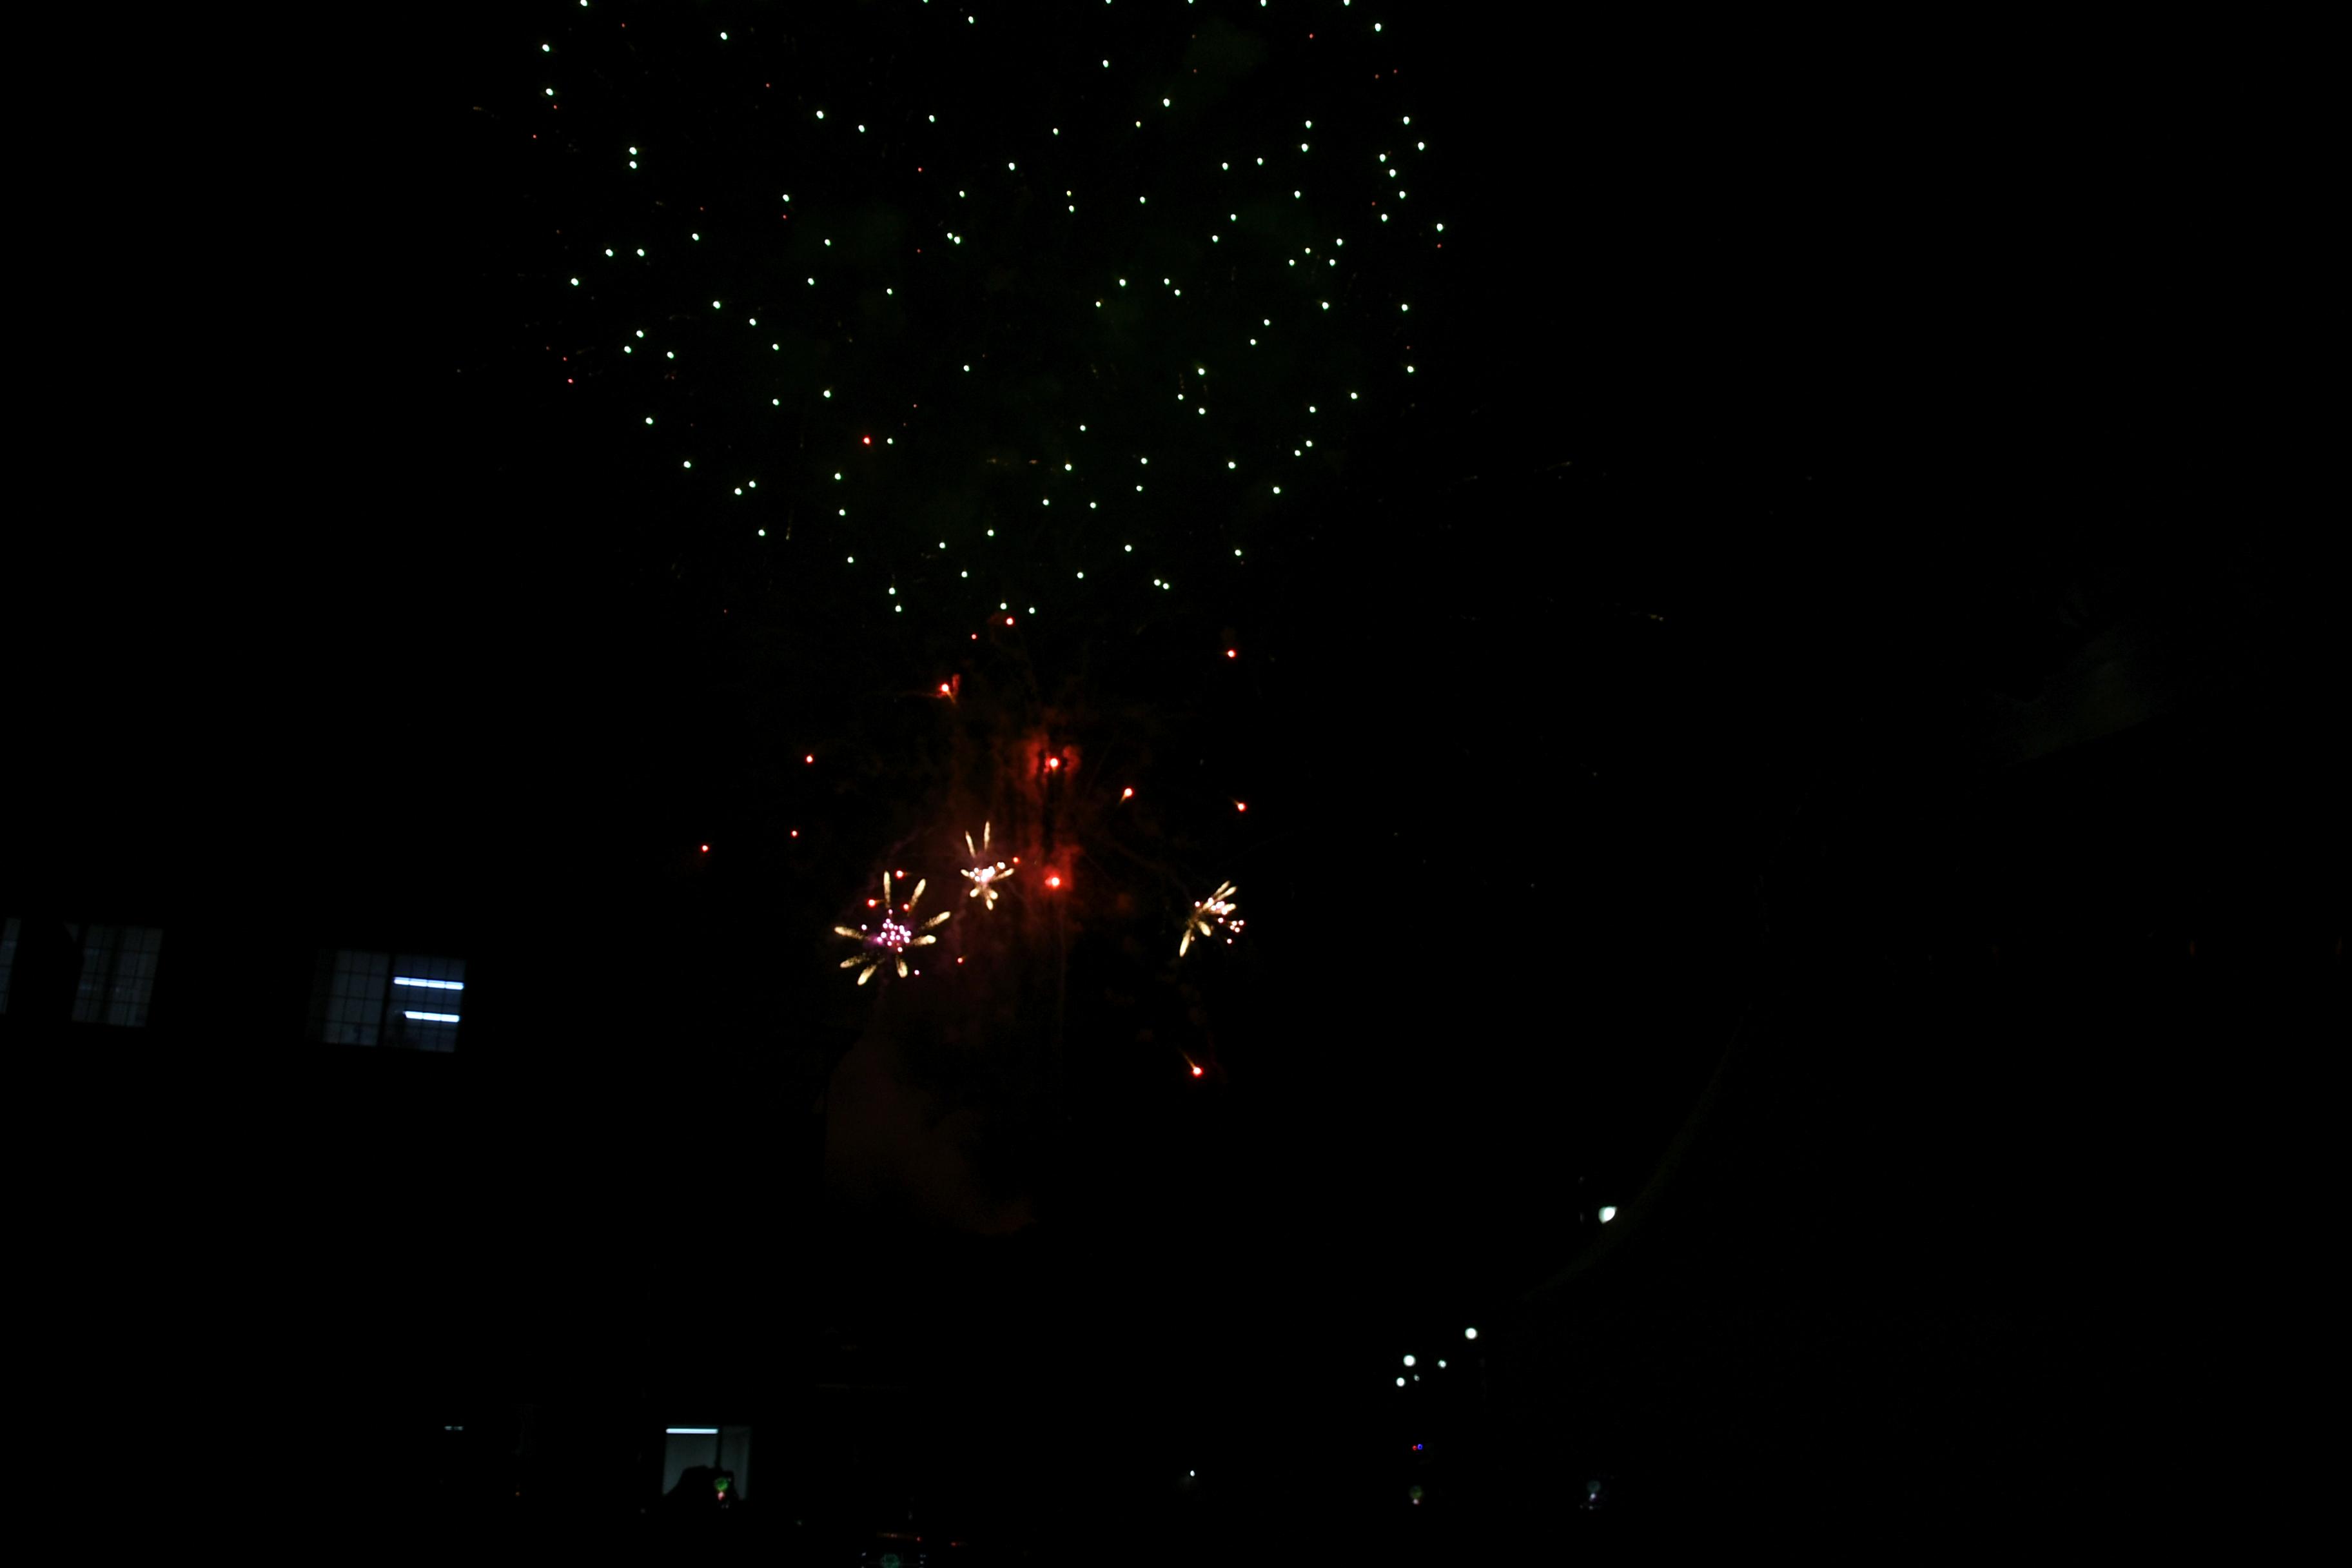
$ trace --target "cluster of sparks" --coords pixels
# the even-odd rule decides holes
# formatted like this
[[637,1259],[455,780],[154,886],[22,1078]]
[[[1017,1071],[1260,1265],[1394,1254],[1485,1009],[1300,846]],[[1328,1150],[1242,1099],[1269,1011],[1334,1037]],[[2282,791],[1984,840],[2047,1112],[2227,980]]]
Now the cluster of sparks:
[[842,969],[859,968],[856,984],[862,986],[886,965],[895,964],[897,974],[903,979],[910,973],[904,954],[908,948],[937,943],[938,938],[930,931],[952,918],[950,912],[940,912],[918,926],[901,922],[897,914],[903,912],[909,921],[928,882],[919,879],[902,911],[892,910],[890,872],[883,872],[882,918],[878,931],[835,926],[835,934],[861,942],[864,952],[840,963]]
[[1233,918],[1236,907],[1231,898],[1238,889],[1228,881],[1193,907],[1180,942],[1179,957],[1184,957],[1196,936],[1206,938],[1221,924],[1235,934],[1241,931],[1243,922]]
[[967,850],[976,864],[961,874],[972,883],[969,896],[983,899],[983,909],[992,910],[998,896],[996,883],[1014,874],[1014,868],[1001,860],[992,864],[987,862],[989,837],[992,825],[984,823],[982,845],[978,849],[973,848],[969,834],[964,835]]
[[[858,970],[856,984],[862,986],[885,968],[894,967],[900,979],[909,976],[906,950],[938,942],[931,931],[952,918],[950,912],[940,912],[916,925],[914,911],[928,884],[919,879],[904,905],[893,910],[890,872],[884,871],[879,929],[835,925],[835,934],[861,943],[861,953],[842,962],[839,968]],[[1227,942],[1243,929],[1243,921],[1235,917],[1234,885],[1226,881],[1192,909],[1180,941],[1179,958],[1185,956],[1196,937],[1206,938],[1221,927],[1228,931]],[[975,847],[968,832],[964,835],[965,848],[974,864],[960,873],[971,883],[968,896],[983,900],[983,908],[992,911],[999,895],[999,884],[1014,875],[1018,867],[989,858],[992,824],[984,824],[981,845]]]

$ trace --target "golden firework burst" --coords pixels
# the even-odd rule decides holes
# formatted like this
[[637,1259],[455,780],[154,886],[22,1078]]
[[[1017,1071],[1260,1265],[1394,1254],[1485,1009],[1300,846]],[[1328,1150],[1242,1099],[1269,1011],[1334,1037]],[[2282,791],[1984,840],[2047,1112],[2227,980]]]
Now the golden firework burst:
[[[835,934],[861,942],[864,952],[840,963],[842,969],[860,968],[856,984],[862,986],[886,965],[895,964],[897,974],[904,979],[909,973],[905,955],[907,948],[934,944],[939,939],[929,931],[951,919],[950,911],[938,914],[918,925],[912,923],[915,908],[928,883],[919,879],[902,910],[893,910],[890,872],[883,873],[883,891],[879,926],[874,929],[835,926]],[[898,917],[901,912],[907,917],[903,922]]]
[[1180,942],[1179,957],[1184,956],[1195,936],[1207,937],[1220,925],[1228,925],[1234,931],[1241,930],[1241,921],[1230,920],[1236,907],[1231,900],[1237,889],[1228,881],[1193,907]]
[[1016,869],[1001,861],[988,863],[989,835],[992,825],[984,823],[981,847],[974,849],[968,831],[965,837],[967,850],[976,863],[961,874],[971,882],[969,896],[983,899],[983,909],[992,910],[998,895],[996,884],[1013,875]]

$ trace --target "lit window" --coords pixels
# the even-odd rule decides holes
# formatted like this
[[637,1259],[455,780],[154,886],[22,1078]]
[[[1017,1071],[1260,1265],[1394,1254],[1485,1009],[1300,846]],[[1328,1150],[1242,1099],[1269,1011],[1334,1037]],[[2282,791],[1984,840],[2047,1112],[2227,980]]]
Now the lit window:
[[95,923],[46,926],[39,934],[56,933],[55,952],[43,950],[37,966],[21,918],[11,917],[0,930],[0,1011],[30,1012],[42,1005],[29,994],[37,985],[52,989],[60,1007],[66,988],[72,989],[71,1018],[75,1023],[132,1027],[146,1026],[163,934],[159,929]]
[[343,950],[324,950],[320,954],[311,1003],[311,1037],[328,1044],[393,1047],[438,1052],[454,1052],[466,987],[463,959]]

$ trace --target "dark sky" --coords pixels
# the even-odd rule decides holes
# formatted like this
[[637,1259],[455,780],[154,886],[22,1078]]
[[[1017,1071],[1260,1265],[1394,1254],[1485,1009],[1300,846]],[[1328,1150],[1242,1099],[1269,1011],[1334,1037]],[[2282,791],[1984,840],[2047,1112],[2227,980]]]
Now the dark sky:
[[[2097,1004],[2079,962],[2054,955],[2009,1017],[1920,977],[2086,942],[2136,959],[2235,921],[2236,952],[2321,950],[2335,904],[2287,865],[2324,866],[2340,844],[2302,837],[2327,619],[2291,542],[2310,420],[2280,370],[2305,247],[2290,94],[2252,110],[2164,43],[1465,27],[1458,8],[1079,7],[965,27],[939,7],[555,6],[317,43],[315,58],[262,74],[185,66],[243,52],[219,37],[158,45],[145,107],[89,132],[126,178],[61,188],[84,333],[59,333],[59,447],[92,504],[52,523],[51,631],[19,655],[76,742],[40,795],[48,807],[136,806],[135,820],[49,878],[258,910],[292,897],[370,906],[393,924],[459,900],[486,932],[598,913],[642,942],[664,987],[698,976],[682,1009],[638,996],[611,1004],[673,1026],[509,1063],[551,1105],[589,1106],[516,1183],[614,1172],[646,1141],[724,1150],[740,1191],[806,1191],[797,1052],[837,1064],[821,1249],[798,1200],[747,1200],[720,1258],[694,1259],[792,1327],[856,1325],[880,1363],[969,1411],[1115,1405],[1129,1430],[1197,1447],[1229,1425],[1285,1431],[1380,1386],[1395,1346],[1457,1331],[1584,1254],[1601,1202],[1630,1203],[1661,1168],[1736,1040],[1758,1060],[1739,1131],[1709,1133],[1708,1193],[1793,1183],[1790,1150],[1844,1150],[1846,1183],[1915,1184],[1937,1214],[2009,1103],[1980,1075],[2022,1054],[2069,1109],[2027,1119],[2053,1150],[2097,1143],[2100,1071],[2047,1055],[2102,1037],[2051,1021]],[[961,897],[954,839],[1025,784],[1024,737],[1078,746],[1088,794],[1025,874],[1080,867],[1058,1068],[1039,1039],[1042,903],[970,951],[1013,978],[873,1021],[825,932],[909,852],[959,933],[989,918]],[[1659,1222],[1675,1257],[1759,1258],[1842,1297],[1866,1248],[1778,1250],[1755,1218]],[[646,1288],[584,1200],[556,1225],[548,1277],[592,1268]],[[1248,930],[1171,966],[1179,915],[1223,879]],[[738,1351],[763,1388],[804,1364],[773,1344]],[[1855,1177],[1864,1148],[1908,1151],[1899,1177]]]

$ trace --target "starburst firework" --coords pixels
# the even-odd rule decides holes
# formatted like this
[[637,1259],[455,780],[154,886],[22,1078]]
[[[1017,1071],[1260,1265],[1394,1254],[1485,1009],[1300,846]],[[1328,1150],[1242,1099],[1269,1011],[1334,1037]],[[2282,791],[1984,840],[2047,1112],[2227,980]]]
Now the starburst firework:
[[835,933],[862,943],[864,952],[838,965],[844,969],[861,968],[856,984],[862,986],[887,964],[895,964],[897,974],[903,979],[909,973],[904,952],[907,948],[932,944],[939,939],[929,932],[952,917],[948,911],[935,915],[919,926],[900,921],[898,912],[904,912],[909,922],[928,882],[919,879],[902,911],[894,912],[891,901],[891,873],[884,872],[879,929],[870,931],[836,925]]
[[[1206,937],[1219,925],[1226,924],[1236,908],[1231,898],[1238,889],[1227,881],[1207,898],[1195,905],[1187,921],[1179,950],[1180,958],[1185,955],[1195,936]],[[1232,930],[1239,931],[1240,921],[1231,921]]]
[[968,850],[976,863],[972,868],[963,870],[961,874],[972,883],[969,896],[982,898],[984,909],[992,910],[998,895],[995,884],[1013,875],[1015,869],[1000,861],[986,864],[991,824],[984,823],[981,847],[974,849],[968,832],[965,837]]

